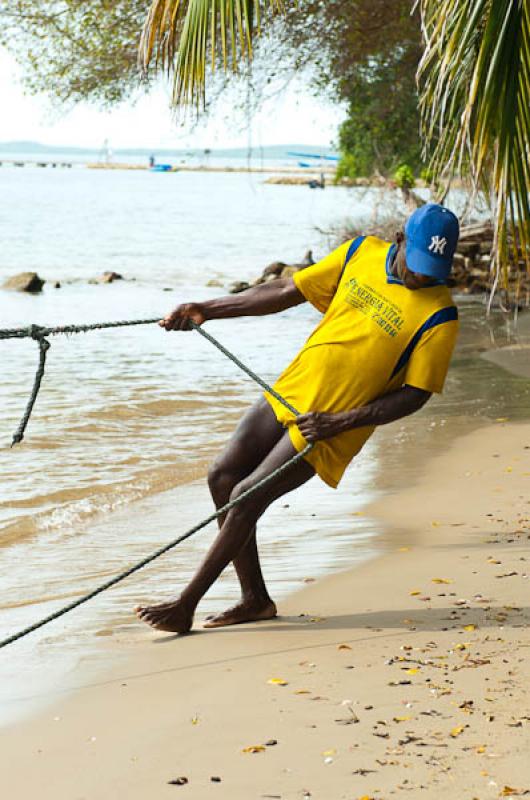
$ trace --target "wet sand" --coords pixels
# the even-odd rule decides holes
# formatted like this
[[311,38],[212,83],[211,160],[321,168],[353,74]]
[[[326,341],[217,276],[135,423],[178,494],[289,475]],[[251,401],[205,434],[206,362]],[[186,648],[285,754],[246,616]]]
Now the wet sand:
[[369,512],[387,522],[390,545],[387,554],[356,569],[310,584],[281,604],[279,620],[201,632],[180,639],[136,626],[109,639],[109,674],[88,678],[69,696],[58,697],[43,713],[0,731],[3,779],[12,797],[71,798],[150,797],[229,798],[335,798],[403,796],[437,798],[517,796],[530,789],[528,754],[530,739],[528,602],[530,515],[530,425],[498,423],[463,437],[427,465],[421,480],[381,499]]

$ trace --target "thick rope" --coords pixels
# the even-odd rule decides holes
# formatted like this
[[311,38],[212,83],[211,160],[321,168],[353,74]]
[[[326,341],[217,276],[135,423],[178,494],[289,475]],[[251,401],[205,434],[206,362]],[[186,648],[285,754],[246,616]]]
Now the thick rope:
[[[152,324],[160,321],[160,317],[141,320],[129,320],[97,323],[86,325],[71,325],[52,327],[33,325],[24,328],[8,329],[0,329],[0,340],[16,338],[32,338],[38,341],[40,349],[40,359],[31,394],[26,410],[12,439],[11,447],[22,441],[40,388],[45,366],[46,352],[51,345],[44,338],[53,335],[82,333],[104,329],[148,324]],[[188,320],[189,327],[198,332],[255,381],[287,408],[296,416],[298,412],[271,387],[212,336],[205,331],[192,320]],[[43,341],[47,342],[44,350]]]
[[147,324],[151,324],[160,321],[161,317],[138,320],[128,320],[96,323],[85,325],[71,325],[51,327],[47,327],[36,325],[31,325],[26,327],[11,329],[0,329],[0,340],[15,338],[32,338],[37,339],[53,335],[82,333],[101,329],[122,327]]
[[[76,600],[35,623],[0,641],[0,649],[16,641],[74,609],[125,579],[197,532],[216,519],[225,514],[281,475],[305,457],[313,448],[314,444],[308,444],[303,450],[239,496],[225,505],[180,536],[137,563]],[[75,333],[104,328],[120,327],[128,325],[149,324],[160,321],[156,319],[107,323],[85,326],[65,326],[61,328],[41,328],[37,326],[20,329],[0,330],[0,339],[29,337],[37,339],[40,349],[40,361],[31,397],[28,403],[25,415],[14,438],[18,435],[22,436],[38,392],[45,365],[46,352],[50,345],[44,337],[58,333]],[[297,417],[300,413],[261,378],[216,340],[193,321],[189,320],[190,325],[263,388],[275,397]]]
[[11,329],[0,329],[0,340],[13,339],[32,338],[38,342],[40,352],[39,363],[34,380],[32,391],[22,418],[12,439],[11,448],[22,441],[39,391],[45,367],[46,357],[46,352],[51,346],[45,337],[52,335],[82,333],[95,330],[156,323],[161,318],[152,318],[141,320],[131,320],[95,323],[87,325],[71,325],[51,327],[46,327],[33,324],[27,327]]
[[51,345],[44,337],[38,339],[39,349],[39,363],[35,377],[32,391],[22,418],[16,431],[13,436],[11,446],[12,447],[23,440],[25,430],[29,421],[40,387],[45,368],[46,358],[46,354]]

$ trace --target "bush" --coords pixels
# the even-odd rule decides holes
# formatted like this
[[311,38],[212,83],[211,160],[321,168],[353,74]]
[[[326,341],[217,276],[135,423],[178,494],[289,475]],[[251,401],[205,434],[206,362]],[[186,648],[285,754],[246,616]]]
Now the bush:
[[356,158],[353,154],[347,153],[342,155],[337,166],[335,181],[338,184],[343,178],[354,179],[359,177],[358,163]]
[[394,179],[398,187],[402,189],[411,189],[415,184],[415,180],[413,172],[411,168],[408,164],[401,164],[397,169],[394,174]]

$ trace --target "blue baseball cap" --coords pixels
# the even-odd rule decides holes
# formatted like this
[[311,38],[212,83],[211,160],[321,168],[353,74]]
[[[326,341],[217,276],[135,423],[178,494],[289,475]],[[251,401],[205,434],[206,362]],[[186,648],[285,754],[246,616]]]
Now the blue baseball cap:
[[457,245],[459,236],[459,223],[455,214],[448,209],[438,204],[428,203],[414,211],[407,221],[405,228],[406,243],[405,248],[405,254],[408,268],[412,271],[445,281],[449,275]]

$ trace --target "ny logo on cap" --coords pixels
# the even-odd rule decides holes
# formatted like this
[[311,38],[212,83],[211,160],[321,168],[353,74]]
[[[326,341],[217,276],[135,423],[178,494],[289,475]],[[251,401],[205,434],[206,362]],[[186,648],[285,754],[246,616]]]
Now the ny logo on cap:
[[431,237],[431,242],[428,248],[429,251],[436,253],[443,254],[448,241],[445,237],[441,237],[437,235]]

